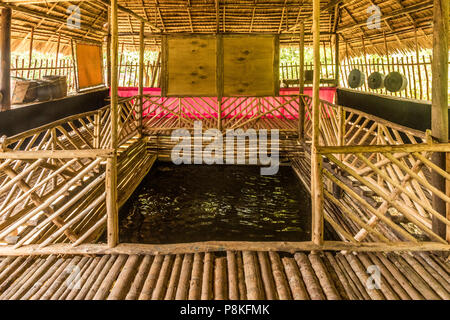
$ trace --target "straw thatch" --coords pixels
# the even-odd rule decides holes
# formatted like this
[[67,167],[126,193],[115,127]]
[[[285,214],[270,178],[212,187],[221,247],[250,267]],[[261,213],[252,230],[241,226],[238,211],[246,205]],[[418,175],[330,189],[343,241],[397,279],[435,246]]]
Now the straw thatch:
[[[305,22],[306,42],[311,41],[312,23],[310,18],[312,13],[312,0],[181,0],[177,1],[161,0],[119,0],[119,28],[120,40],[129,51],[137,49],[140,19],[146,21],[145,30],[148,44],[158,45],[160,39],[154,34],[165,33],[280,33],[282,44],[297,44],[298,23]],[[433,0],[322,0],[321,29],[323,40],[333,41],[335,32],[340,35],[341,45],[341,52],[352,56],[367,53],[405,52],[419,48],[432,48],[432,28]],[[13,11],[13,50],[28,50],[32,27],[34,30],[34,48],[43,51],[51,51],[55,49],[59,33],[61,36],[61,50],[69,53],[71,37],[77,41],[102,41],[106,32],[108,16],[109,0],[77,1],[37,0],[26,1],[18,0],[0,1],[0,7],[11,7]],[[68,8],[74,4],[79,6],[82,22],[79,29],[71,29],[67,26]],[[368,25],[368,20],[377,11],[370,11],[369,6],[377,5],[380,10],[380,28],[372,28],[373,24]]]

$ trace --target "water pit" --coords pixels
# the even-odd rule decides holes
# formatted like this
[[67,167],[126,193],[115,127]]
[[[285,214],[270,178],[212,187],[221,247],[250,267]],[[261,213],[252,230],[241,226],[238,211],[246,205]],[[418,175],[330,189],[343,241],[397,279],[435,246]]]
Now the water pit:
[[311,237],[311,202],[309,193],[297,178],[293,170],[287,166],[282,166],[275,176],[262,176],[258,166],[194,165],[176,165],[165,163],[155,163],[153,168],[120,211],[120,242],[126,243],[166,244],[205,241],[309,241]]

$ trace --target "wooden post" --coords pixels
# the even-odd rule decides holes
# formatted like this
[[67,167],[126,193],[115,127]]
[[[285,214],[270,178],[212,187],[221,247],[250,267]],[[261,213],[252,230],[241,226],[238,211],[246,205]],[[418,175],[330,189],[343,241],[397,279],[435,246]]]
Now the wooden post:
[[57,70],[58,67],[59,59],[60,43],[61,39],[61,35],[59,32],[58,34],[57,46],[56,53],[56,61],[55,66]]
[[117,140],[118,118],[118,32],[117,9],[117,0],[111,0],[111,117],[111,147],[114,151],[113,156],[107,159],[106,174],[106,196],[107,218],[107,237],[108,247],[115,247],[118,243],[118,214],[117,191]]
[[29,62],[28,60],[29,69],[27,73],[27,78],[29,78],[31,70],[32,62],[33,47],[34,35],[34,27],[32,27],[31,30],[30,37],[29,54]]
[[313,86],[312,109],[312,121],[313,125],[312,130],[311,161],[311,185],[312,207],[312,242],[317,245],[323,245],[323,191],[321,171],[322,163],[321,155],[317,153],[317,148],[319,144],[320,104],[319,96],[320,76],[320,0],[313,0],[313,44],[314,66]]
[[73,67],[74,77],[75,81],[76,91],[80,90],[79,89],[78,75],[77,70],[77,66],[75,54],[75,50],[74,45],[73,38],[71,38],[71,51]]
[[107,74],[107,83],[108,87],[111,87],[111,38],[111,28],[110,13],[110,9],[108,6],[108,19],[107,26],[106,45],[106,54]]
[[340,81],[339,76],[340,78],[339,69],[340,62],[339,51],[339,35],[337,32],[335,35],[335,57],[334,55],[335,61],[335,75],[334,75],[336,83],[336,87],[338,87],[340,83]]
[[0,68],[0,90],[1,98],[0,111],[10,110],[11,104],[10,72],[11,58],[11,8],[1,8],[0,25],[0,59],[1,63]]
[[[304,22],[302,21],[299,26],[299,83],[299,95],[304,95]],[[302,97],[299,100],[299,138],[302,141],[304,138],[304,126],[305,112],[305,108]]]
[[139,86],[138,90],[139,98],[137,114],[137,121],[139,136],[142,137],[142,116],[144,99],[143,98],[144,75],[144,53],[145,49],[144,38],[144,22],[140,22],[140,35],[139,58]]
[[[448,85],[448,58],[449,4],[448,0],[434,0],[433,31],[433,50],[432,73],[432,136],[442,142],[448,142]],[[446,237],[446,229],[445,224],[441,222],[433,216],[432,224],[432,228],[435,233],[444,238]],[[433,194],[433,208],[444,216],[446,215],[446,202]],[[445,178],[433,171],[432,181],[434,186],[445,193]],[[446,169],[445,157],[445,153],[436,151],[433,155],[433,162],[441,168]]]

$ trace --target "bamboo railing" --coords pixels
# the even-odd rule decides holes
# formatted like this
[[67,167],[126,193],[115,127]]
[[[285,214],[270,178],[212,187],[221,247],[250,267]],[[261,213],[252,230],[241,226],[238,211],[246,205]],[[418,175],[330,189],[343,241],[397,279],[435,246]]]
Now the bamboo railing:
[[[450,205],[450,196],[433,186],[430,177],[436,174],[450,182],[450,174],[430,161],[434,152],[450,152],[450,144],[436,144],[429,134],[409,129],[359,111],[321,101],[318,154],[320,173],[319,187],[323,221],[329,222],[342,241],[306,242],[292,245],[313,250],[392,250],[397,247],[406,250],[417,250],[421,248],[449,249],[448,240],[433,230],[433,219],[450,227],[450,221],[433,207],[433,197]],[[53,244],[66,244],[72,248],[94,242],[106,227],[108,190],[105,177],[111,162],[107,160],[116,156],[111,146],[111,108],[107,106],[97,110],[77,115],[10,137],[2,137],[0,147],[0,245],[8,244],[16,250],[30,248],[34,250],[55,250]],[[142,132],[150,137],[140,138],[141,96],[119,99],[117,122],[117,182],[118,206],[123,205],[156,160],[149,142],[153,136],[179,128],[192,129],[195,120],[202,120],[203,128],[230,129],[279,129],[286,137],[299,132],[299,119],[304,119],[302,140],[305,152],[303,156],[293,152],[293,161],[309,157],[309,141],[311,137],[311,97],[294,95],[277,97],[227,97],[218,102],[217,98],[165,98],[157,96],[142,96]],[[298,105],[305,106],[303,115]]]
[[[41,248],[51,244],[69,242],[74,246],[95,240],[103,231],[106,225],[106,210],[105,201],[107,194],[105,187],[105,176],[108,164],[107,159],[113,156],[111,148],[110,107],[106,106],[101,109],[69,117],[11,137],[2,137],[0,156],[0,243],[13,245],[18,248],[24,245],[37,244]],[[134,99],[122,99],[119,104],[118,131],[118,189],[121,195],[118,200],[120,206],[124,203],[152,163],[144,142],[136,139],[139,136]],[[137,167],[144,168],[143,172],[134,170]]]
[[[323,216],[345,242],[365,244],[369,242],[381,242],[386,246],[415,245],[425,242],[444,244],[443,248],[450,249],[448,231],[447,237],[437,234],[432,227],[434,220],[448,227],[450,222],[445,212],[437,212],[433,205],[433,197],[450,207],[450,195],[434,186],[431,177],[435,174],[450,183],[450,173],[434,164],[432,160],[433,152],[450,152],[450,144],[434,142],[430,134],[410,129],[353,109],[335,105],[320,100],[319,143],[317,150],[319,156],[320,178],[318,191],[321,201],[333,206],[341,213],[341,217],[331,216],[327,210],[323,210]],[[305,140],[307,149],[312,132],[311,115],[311,98],[304,96],[305,112]]]
[[156,131],[181,128],[194,128],[194,121],[202,121],[203,128],[216,128],[221,130],[232,129],[279,129],[289,131],[297,131],[298,125],[299,95],[286,95],[275,97],[224,97],[219,101],[214,97],[176,97],[166,98],[158,96],[143,95],[143,131],[148,134]]

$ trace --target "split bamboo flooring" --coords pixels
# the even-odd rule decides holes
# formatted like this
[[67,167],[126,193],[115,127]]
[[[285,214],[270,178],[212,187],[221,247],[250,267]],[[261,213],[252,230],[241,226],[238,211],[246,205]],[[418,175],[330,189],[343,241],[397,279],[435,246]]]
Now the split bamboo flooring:
[[[0,257],[0,300],[151,300],[255,300],[259,299],[304,300],[397,300],[450,299],[450,265],[439,256],[429,253],[369,253],[349,254],[325,252],[321,253],[299,252],[292,254],[274,252],[232,251],[169,255],[156,255],[40,256]],[[379,289],[372,287],[378,283],[373,281],[367,270],[374,272],[374,265],[380,273]]]

